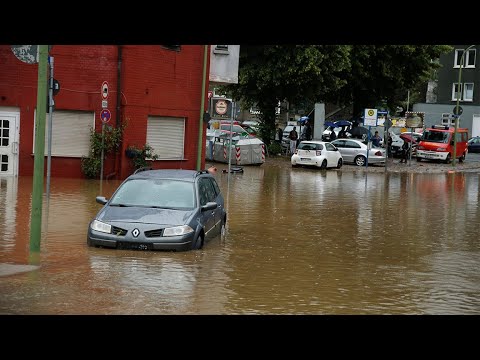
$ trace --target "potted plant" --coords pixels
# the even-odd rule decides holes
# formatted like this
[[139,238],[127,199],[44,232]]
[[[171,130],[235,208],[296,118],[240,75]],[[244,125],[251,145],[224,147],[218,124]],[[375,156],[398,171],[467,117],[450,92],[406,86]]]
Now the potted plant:
[[132,159],[133,164],[135,169],[138,169],[147,166],[149,161],[154,161],[158,159],[158,155],[153,152],[154,149],[147,143],[142,148],[138,148],[134,146],[129,146],[126,150],[126,156]]
[[142,154],[142,150],[134,146],[129,146],[125,151],[125,153],[128,158],[132,158],[132,159]]

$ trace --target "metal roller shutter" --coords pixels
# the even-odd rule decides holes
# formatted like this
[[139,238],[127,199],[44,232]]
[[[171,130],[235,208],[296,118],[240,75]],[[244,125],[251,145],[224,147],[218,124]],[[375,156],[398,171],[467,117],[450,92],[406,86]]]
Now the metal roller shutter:
[[[52,139],[51,156],[77,157],[88,156],[90,147],[90,130],[94,127],[95,115],[93,112],[76,111],[53,111],[52,122]],[[45,155],[48,155],[48,114],[47,114],[45,130]],[[35,134],[34,132],[33,147],[32,153],[34,153],[35,143]]]
[[166,160],[184,160],[184,154],[185,122],[184,118],[149,116],[147,126],[147,137],[146,135],[147,142],[154,150],[153,152],[159,156],[159,159]]

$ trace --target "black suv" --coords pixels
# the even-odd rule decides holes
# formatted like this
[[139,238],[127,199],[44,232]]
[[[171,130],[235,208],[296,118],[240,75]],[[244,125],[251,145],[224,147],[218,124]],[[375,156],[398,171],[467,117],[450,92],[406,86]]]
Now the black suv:
[[225,230],[227,215],[224,206],[224,200],[219,187],[213,176],[206,171],[182,170],[149,170],[136,173],[130,176],[119,186],[110,199],[100,196],[96,196],[96,201],[104,206],[90,223],[88,227],[87,242],[89,246],[99,246],[119,248],[146,250],[178,250],[201,249],[206,241],[216,236],[225,236]]

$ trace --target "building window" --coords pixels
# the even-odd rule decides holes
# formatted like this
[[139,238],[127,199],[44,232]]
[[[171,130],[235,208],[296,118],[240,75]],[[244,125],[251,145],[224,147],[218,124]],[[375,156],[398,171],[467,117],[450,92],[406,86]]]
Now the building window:
[[473,90],[474,84],[472,83],[464,83],[463,100],[464,101],[473,101]]
[[164,48],[170,50],[179,52],[181,49],[181,45],[160,45]]
[[159,160],[184,160],[185,119],[172,117],[148,116],[146,141],[153,149],[153,153],[157,155]]
[[455,125],[455,119],[453,115],[454,114],[448,113],[442,113],[442,125],[453,126]]
[[460,84],[460,89],[458,89],[458,83],[453,83],[452,90],[452,101],[456,101],[457,99],[461,99],[461,96],[462,84]]
[[[69,111],[55,110],[52,115],[52,137],[51,156],[76,157],[88,157],[90,148],[90,132],[95,123],[95,115],[93,112],[77,111]],[[48,121],[45,122],[45,146],[44,155],[48,155]],[[34,153],[35,145],[35,132],[33,138],[33,146],[32,153]],[[36,110],[35,112],[35,120],[36,118]],[[36,127],[34,125],[34,133]]]
[[214,51],[212,51],[216,54],[229,54],[228,45],[215,45]]
[[[476,49],[471,49],[465,54],[464,59],[463,67],[466,68],[475,68],[476,58]],[[463,53],[464,53],[464,49],[456,49],[455,52],[455,60],[454,65],[455,69],[460,67],[461,58]]]

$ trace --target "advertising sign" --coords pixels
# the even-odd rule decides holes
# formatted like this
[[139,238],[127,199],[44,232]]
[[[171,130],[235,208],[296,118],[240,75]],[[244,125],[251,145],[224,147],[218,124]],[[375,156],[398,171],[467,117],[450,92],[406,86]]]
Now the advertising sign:
[[422,128],[424,123],[424,117],[425,113],[423,112],[407,112],[405,113],[406,121],[406,127],[409,128]]
[[232,108],[233,108],[231,99],[221,98],[212,98],[211,101],[212,105],[211,118],[214,119],[231,119],[232,117]]

